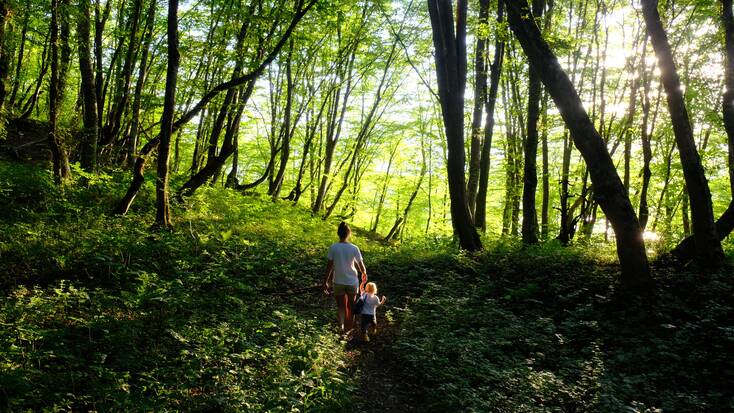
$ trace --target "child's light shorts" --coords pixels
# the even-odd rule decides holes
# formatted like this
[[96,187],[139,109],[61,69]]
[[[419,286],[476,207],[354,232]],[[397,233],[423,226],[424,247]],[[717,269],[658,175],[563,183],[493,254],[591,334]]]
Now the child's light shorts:
[[347,294],[356,295],[358,291],[358,286],[356,285],[351,285],[339,284],[335,283],[334,285],[333,283],[333,289],[334,295],[342,295]]

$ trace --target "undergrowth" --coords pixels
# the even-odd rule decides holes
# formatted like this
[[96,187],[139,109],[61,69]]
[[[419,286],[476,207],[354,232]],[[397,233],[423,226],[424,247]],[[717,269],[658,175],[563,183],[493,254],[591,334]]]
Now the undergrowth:
[[[128,173],[119,170],[91,176],[75,170],[76,180],[58,189],[49,173],[34,166],[0,162],[0,289],[4,297],[0,305],[0,411],[349,411],[363,393],[358,369],[345,351],[349,345],[334,331],[332,299],[320,293],[326,247],[335,240],[335,222],[325,222],[300,208],[222,189],[204,188],[173,209],[174,230],[152,230],[153,180],[149,179],[128,216],[118,217],[109,212],[126,189]],[[611,248],[603,243],[566,248],[551,242],[541,247],[525,248],[510,239],[487,241],[486,251],[476,255],[457,253],[450,239],[430,238],[399,246],[386,244],[357,228],[355,242],[362,249],[370,276],[390,300],[384,311],[397,330],[395,342],[384,345],[401,367],[395,381],[416,393],[417,411],[534,412],[734,411],[734,337],[731,276],[725,272],[706,276],[661,265],[655,269],[657,288],[654,300],[622,300],[615,292],[618,271]]]
[[150,186],[137,199],[137,209],[124,218],[109,213],[126,186],[123,172],[83,177],[58,189],[46,172],[31,166],[1,163],[0,170],[3,215],[0,243],[0,284],[5,296],[0,309],[0,410],[195,411],[338,411],[349,402],[355,384],[345,373],[344,341],[332,331],[330,302],[317,291],[290,293],[321,281],[326,247],[334,238],[330,227],[300,210],[222,190],[205,189],[174,211],[174,231],[151,231]]
[[702,412],[725,412],[734,409],[734,361],[732,357],[734,308],[730,298],[734,292],[730,274],[724,271],[706,277],[663,267],[655,268],[658,284],[657,297],[644,300],[626,299],[615,294],[617,267],[601,264],[583,249],[563,247],[550,243],[543,247],[523,249],[506,244],[495,245],[471,263],[458,263],[455,269],[431,280],[421,295],[411,300],[395,347],[405,364],[406,379],[417,383],[428,411],[521,412]]

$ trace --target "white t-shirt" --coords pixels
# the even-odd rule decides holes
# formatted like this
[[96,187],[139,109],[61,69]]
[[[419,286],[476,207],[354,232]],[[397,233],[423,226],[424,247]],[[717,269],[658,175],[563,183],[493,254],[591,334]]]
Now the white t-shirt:
[[376,315],[376,309],[380,303],[380,299],[376,295],[367,293],[366,292],[361,295],[364,301],[364,305],[362,308],[362,314],[367,315]]
[[334,261],[334,283],[338,284],[355,286],[359,285],[358,273],[356,267],[357,262],[362,262],[363,260],[361,253],[358,247],[348,242],[338,242],[331,245],[328,251],[327,258]]

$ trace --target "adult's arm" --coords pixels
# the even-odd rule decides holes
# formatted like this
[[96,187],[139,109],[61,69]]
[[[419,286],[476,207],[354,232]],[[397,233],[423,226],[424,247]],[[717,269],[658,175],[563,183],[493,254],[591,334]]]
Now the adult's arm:
[[334,272],[334,261],[330,259],[329,258],[327,265],[325,273],[325,276],[323,284],[324,290],[328,292],[330,281],[332,281],[333,276]]

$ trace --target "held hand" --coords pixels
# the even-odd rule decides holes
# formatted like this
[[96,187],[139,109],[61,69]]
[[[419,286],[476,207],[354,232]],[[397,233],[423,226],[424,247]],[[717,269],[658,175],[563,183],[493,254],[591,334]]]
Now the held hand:
[[367,276],[366,272],[363,272],[362,275],[362,281],[363,283],[367,281]]

